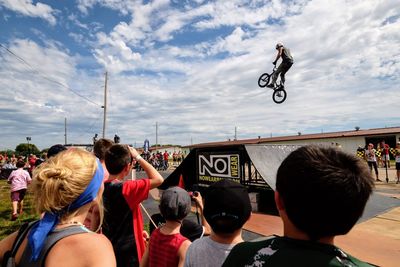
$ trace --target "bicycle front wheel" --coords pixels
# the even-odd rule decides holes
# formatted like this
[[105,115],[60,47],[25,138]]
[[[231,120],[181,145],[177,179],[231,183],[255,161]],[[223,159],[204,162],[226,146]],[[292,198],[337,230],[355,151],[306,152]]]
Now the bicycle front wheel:
[[278,89],[274,90],[272,97],[274,102],[278,104],[280,104],[284,102],[287,96],[287,92],[283,89]]
[[266,73],[264,73],[259,77],[258,82],[259,87],[263,87],[267,86],[270,80],[270,74]]

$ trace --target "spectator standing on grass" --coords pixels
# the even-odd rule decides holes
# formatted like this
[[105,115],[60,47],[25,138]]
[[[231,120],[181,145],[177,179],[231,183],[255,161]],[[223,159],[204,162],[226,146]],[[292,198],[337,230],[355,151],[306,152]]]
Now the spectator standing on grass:
[[7,164],[4,164],[2,168],[5,169],[14,169],[16,166],[12,164],[11,160],[7,160],[6,163]]
[[370,170],[372,173],[372,167],[373,167],[375,172],[376,180],[377,181],[381,182],[378,175],[378,170],[377,163],[376,150],[374,149],[374,145],[371,143],[369,143],[368,147],[365,152],[365,158],[367,161]]
[[29,156],[28,163],[28,171],[31,176],[32,174],[32,172],[35,167],[35,164],[37,159],[36,155],[32,154]]
[[185,263],[185,267],[217,267],[221,266],[225,259],[236,244],[243,242],[242,235],[242,227],[249,218],[251,213],[251,203],[246,188],[240,184],[229,179],[224,179],[211,185],[206,191],[204,201],[204,215],[211,228],[211,235],[195,240],[190,246],[187,253]]
[[373,190],[374,183],[370,173],[361,159],[331,147],[305,146],[292,152],[282,163],[278,169],[276,179],[275,202],[283,223],[283,237],[277,236],[271,236],[261,241],[253,242],[243,242],[234,247],[223,266],[230,267],[240,266],[275,267],[303,266],[311,267],[346,266],[359,267],[372,266],[353,257],[334,245],[335,236],[347,234],[352,228],[363,213],[366,204]]
[[175,186],[164,191],[161,197],[159,208],[162,215],[166,221],[164,225],[154,230],[150,238],[149,245],[143,257],[143,260],[140,265],[142,267],[170,267],[183,266],[185,259],[186,252],[191,242],[179,232],[180,230],[183,219],[190,213],[191,207],[191,199],[188,192],[181,188]]
[[16,156],[14,155],[16,154],[12,154],[12,156],[10,160],[11,160],[11,164],[14,166],[16,166],[16,164],[18,160]]
[[[143,220],[140,208],[140,203],[148,198],[149,190],[158,187],[163,181],[162,177],[149,163],[144,160],[134,148],[119,144],[115,144],[106,151],[105,158],[105,163],[110,176],[105,182],[105,187],[103,197],[104,205],[106,210],[104,219],[103,232],[109,239],[113,245],[114,250],[117,260],[117,266],[121,267],[130,266],[138,266],[145,250],[145,244],[143,236]],[[130,173],[137,160],[146,173],[149,179],[144,179],[123,181],[124,177]]]
[[26,192],[28,186],[31,182],[31,177],[29,173],[22,168],[25,166],[25,162],[19,160],[16,165],[17,170],[12,171],[8,178],[8,183],[11,184],[11,194],[12,210],[11,221],[15,221],[20,213],[21,215],[23,211],[23,202]]

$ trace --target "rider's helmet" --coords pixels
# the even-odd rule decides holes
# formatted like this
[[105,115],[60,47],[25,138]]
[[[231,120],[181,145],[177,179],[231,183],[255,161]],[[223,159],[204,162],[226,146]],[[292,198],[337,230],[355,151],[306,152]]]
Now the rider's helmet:
[[280,49],[278,48],[283,47],[283,44],[280,42],[279,41],[276,45],[276,49]]

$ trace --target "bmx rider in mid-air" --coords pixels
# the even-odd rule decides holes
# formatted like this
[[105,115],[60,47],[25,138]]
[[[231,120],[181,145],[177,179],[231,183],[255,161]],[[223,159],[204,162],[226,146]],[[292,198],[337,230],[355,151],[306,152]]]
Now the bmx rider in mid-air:
[[276,58],[273,64],[276,65],[280,57],[282,58],[282,62],[281,63],[275,71],[272,76],[272,80],[270,84],[266,87],[273,88],[274,88],[278,76],[280,73],[281,79],[281,83],[284,84],[285,80],[285,76],[286,72],[290,69],[293,64],[293,58],[291,54],[289,49],[285,47],[282,43],[276,43],[276,48],[278,51]]

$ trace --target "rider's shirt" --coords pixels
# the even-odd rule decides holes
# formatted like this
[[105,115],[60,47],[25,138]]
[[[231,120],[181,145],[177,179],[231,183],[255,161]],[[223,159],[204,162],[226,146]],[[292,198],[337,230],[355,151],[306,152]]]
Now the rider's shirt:
[[289,63],[293,64],[293,58],[291,54],[289,49],[285,47],[282,47],[283,51],[282,55],[281,55],[283,63]]

